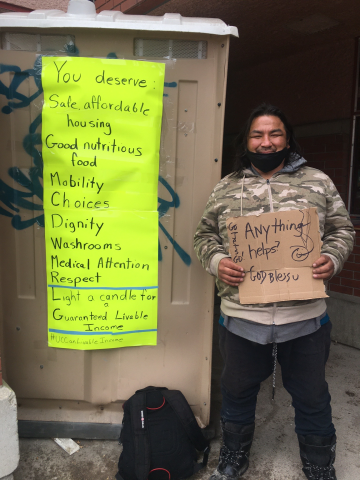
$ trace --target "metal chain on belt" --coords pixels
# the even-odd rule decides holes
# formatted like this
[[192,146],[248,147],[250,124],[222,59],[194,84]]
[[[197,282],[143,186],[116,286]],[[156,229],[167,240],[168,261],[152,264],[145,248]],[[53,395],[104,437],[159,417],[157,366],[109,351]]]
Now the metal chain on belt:
[[273,348],[272,355],[274,360],[273,367],[273,383],[272,396],[272,400],[274,400],[275,395],[275,391],[276,373],[277,355],[277,343],[274,342],[273,344]]

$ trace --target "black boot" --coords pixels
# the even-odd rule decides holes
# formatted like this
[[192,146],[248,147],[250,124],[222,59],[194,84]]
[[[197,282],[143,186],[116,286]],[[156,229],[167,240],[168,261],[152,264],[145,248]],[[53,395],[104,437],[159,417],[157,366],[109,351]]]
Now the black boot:
[[248,459],[253,438],[255,423],[243,426],[227,422],[222,422],[223,440],[223,446],[221,447],[218,467],[212,475],[209,480],[236,480],[245,473],[249,465],[249,461]]
[[311,435],[305,436],[298,435],[300,450],[300,455],[303,465],[303,470],[308,480],[336,480],[335,469],[333,465],[335,461],[336,435],[329,437],[323,437]]

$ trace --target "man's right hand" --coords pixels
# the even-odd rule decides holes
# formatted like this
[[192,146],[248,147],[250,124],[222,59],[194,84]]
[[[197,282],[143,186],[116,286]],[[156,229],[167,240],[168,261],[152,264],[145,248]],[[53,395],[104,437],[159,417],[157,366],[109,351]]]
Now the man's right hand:
[[218,269],[218,278],[223,282],[231,286],[237,287],[240,283],[244,281],[245,273],[243,268],[236,264],[229,258],[224,258],[219,262]]

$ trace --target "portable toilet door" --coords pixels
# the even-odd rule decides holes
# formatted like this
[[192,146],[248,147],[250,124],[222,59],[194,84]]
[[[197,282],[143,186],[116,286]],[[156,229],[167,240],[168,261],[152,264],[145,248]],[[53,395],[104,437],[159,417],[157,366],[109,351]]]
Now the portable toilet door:
[[[0,266],[0,335],[4,377],[17,394],[20,436],[96,438],[117,438],[122,418],[122,403],[138,389],[153,384],[181,390],[191,405],[200,425],[209,424],[214,281],[202,268],[193,251],[193,236],[209,195],[221,175],[221,160],[227,67],[230,35],[237,36],[237,29],[217,19],[185,18],[177,14],[166,14],[162,17],[128,15],[108,10],[96,15],[93,3],[74,0],[69,3],[68,13],[52,10],[0,15],[1,48],[0,53],[0,123],[1,127],[0,196],[1,247]],[[87,351],[49,348],[47,341],[47,312],[41,145],[41,117],[43,102],[41,86],[41,59],[43,55],[95,57],[161,62],[165,64],[165,76],[159,181],[159,293],[157,346],[147,346]]]

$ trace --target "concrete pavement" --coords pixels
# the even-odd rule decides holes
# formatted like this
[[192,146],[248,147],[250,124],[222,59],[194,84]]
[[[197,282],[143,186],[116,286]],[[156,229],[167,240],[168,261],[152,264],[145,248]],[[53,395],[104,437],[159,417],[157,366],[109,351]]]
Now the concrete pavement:
[[[257,412],[255,438],[250,458],[250,468],[242,478],[246,480],[305,480],[301,469],[297,441],[294,431],[293,410],[290,397],[282,386],[280,367],[278,369],[275,401],[271,402],[271,378],[264,383],[259,394]],[[117,470],[117,463],[121,448],[116,441],[78,441],[82,448],[71,457],[51,440],[20,439],[20,464],[14,475],[14,480],[112,480]],[[356,480],[360,478],[360,350],[335,343],[331,347],[330,357],[327,366],[327,376],[332,398],[333,415],[338,437],[336,468],[338,480]],[[219,384],[222,365],[219,351],[217,347],[217,328],[215,328],[214,341],[212,385],[212,422],[218,427],[219,423],[221,397]],[[212,442],[212,450],[207,468],[194,476],[191,480],[206,480],[216,466],[220,447],[219,428],[217,427],[217,437]]]

